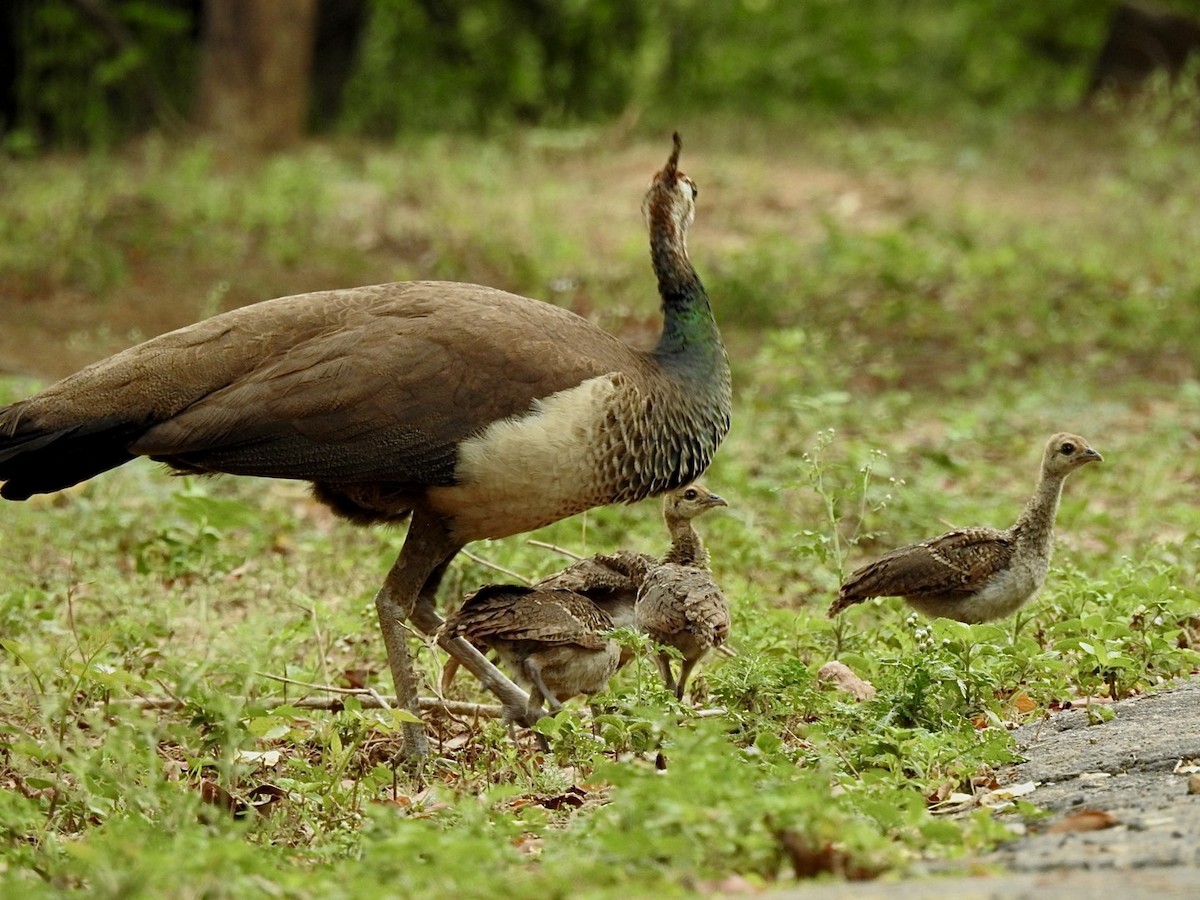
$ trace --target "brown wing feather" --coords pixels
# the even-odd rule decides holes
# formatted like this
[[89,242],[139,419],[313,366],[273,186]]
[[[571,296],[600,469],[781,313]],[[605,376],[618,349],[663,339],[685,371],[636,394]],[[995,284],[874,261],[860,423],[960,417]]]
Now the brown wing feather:
[[600,633],[613,628],[611,619],[586,598],[569,591],[540,589],[514,585],[488,585],[467,597],[461,608],[448,619],[443,627],[447,635],[464,637],[473,642],[485,644],[492,640],[517,641],[533,641],[550,644],[573,644],[587,649],[600,650],[608,645]]
[[71,376],[29,399],[0,410],[0,478],[7,498],[62,488],[141,454],[164,460],[183,469],[337,481],[427,485],[451,482],[456,444],[498,419],[527,412],[534,400],[615,370],[633,371],[646,364],[623,343],[566,310],[484,287],[447,283],[405,283],[282,298],[237,309],[140,344]]
[[343,316],[336,326],[205,397],[148,431],[132,448],[137,452],[196,467],[245,474],[268,474],[345,482],[450,483],[457,444],[496,420],[530,411],[533,401],[610,371],[636,365],[628,348],[571,313],[546,304],[478,287],[465,294],[447,285],[416,285]]
[[1009,564],[1014,550],[1014,544],[1008,532],[987,528],[972,528],[953,531],[923,542],[899,548],[855,571],[841,587],[838,598],[830,609],[831,616],[850,605],[874,597],[892,596],[913,597],[938,595],[950,599],[969,596],[984,586],[992,576]]
[[637,588],[645,569],[655,564],[655,560],[648,555],[629,551],[618,551],[613,554],[600,555],[580,560],[563,570],[539,581],[538,586],[572,591],[595,600],[611,600],[616,595],[628,594],[631,600],[636,596]]
[[536,587],[567,590],[583,596],[594,603],[612,619],[613,627],[635,627],[635,609],[638,587],[646,571],[658,561],[648,555],[628,550],[619,550],[611,554],[602,554],[578,561],[567,568],[539,581]]
[[588,596],[595,594],[608,595],[614,592],[629,590],[636,592],[636,586],[628,574],[612,564],[604,557],[592,557],[580,560],[561,571],[546,577],[537,583],[539,587],[554,588],[573,591]]

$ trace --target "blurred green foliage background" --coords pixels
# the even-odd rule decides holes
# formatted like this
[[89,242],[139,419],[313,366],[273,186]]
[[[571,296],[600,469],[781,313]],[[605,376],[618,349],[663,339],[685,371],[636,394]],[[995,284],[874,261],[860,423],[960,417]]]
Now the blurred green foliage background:
[[[780,118],[802,112],[874,117],[981,110],[1009,113],[1079,104],[1116,0],[726,0],[321,0],[311,93],[312,130],[388,137],[404,131],[501,129],[516,124],[568,125],[603,120],[634,109],[652,120],[669,115],[730,112]],[[6,0],[0,13],[0,39],[8,42],[7,64],[0,62],[0,127],[8,150],[108,144],[189,113],[194,91],[203,4],[198,0]],[[1200,0],[1173,0],[1163,8],[1198,16]]]

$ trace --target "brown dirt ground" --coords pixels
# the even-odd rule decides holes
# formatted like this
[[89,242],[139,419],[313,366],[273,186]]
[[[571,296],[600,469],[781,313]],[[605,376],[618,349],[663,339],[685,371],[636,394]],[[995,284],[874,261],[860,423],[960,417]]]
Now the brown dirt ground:
[[[685,148],[685,169],[695,172],[707,204],[693,235],[693,255],[711,260],[747,249],[766,236],[787,235],[801,245],[819,238],[822,219],[831,218],[847,229],[869,231],[892,226],[912,216],[968,207],[1014,221],[1065,222],[1087,216],[1096,202],[1094,188],[1110,165],[1102,153],[1080,159],[1080,141],[1069,131],[1051,129],[1040,134],[1042,153],[1023,151],[985,165],[983,175],[930,162],[884,170],[828,160],[837,153],[806,145],[803,136],[722,137],[706,148],[702,131]],[[338,271],[302,263],[288,268],[253,258],[180,267],[179,261],[126,252],[127,278],[99,298],[69,286],[32,297],[7,288],[0,272],[0,372],[43,379],[59,377],[136,341],[196,321],[221,283],[230,282],[219,303],[225,308],[287,294],[387,280],[380,276],[424,250],[378,240],[382,248],[366,255],[368,271]],[[560,208],[564,221],[581,222],[586,241],[601,259],[629,241],[634,220],[632,210],[650,174],[662,163],[662,141],[627,141],[618,149],[541,154],[534,163],[517,165],[512,196],[533,193],[525,177],[561,188],[541,210]],[[371,244],[370,224],[384,199],[348,184],[333,215],[354,225],[346,231],[348,241]],[[486,272],[464,272],[463,280],[489,281]],[[647,271],[629,272],[631,283],[649,282]],[[1072,153],[1056,153],[1057,142],[1073,141]],[[403,214],[421,218],[419,205]],[[133,159],[140,151],[135,144],[125,151]]]

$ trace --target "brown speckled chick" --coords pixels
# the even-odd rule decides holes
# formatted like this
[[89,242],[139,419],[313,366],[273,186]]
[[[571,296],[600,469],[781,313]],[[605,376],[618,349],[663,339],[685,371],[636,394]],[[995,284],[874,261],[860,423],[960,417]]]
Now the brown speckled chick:
[[441,631],[444,637],[462,637],[477,647],[490,647],[496,651],[502,664],[529,688],[529,710],[506,710],[510,720],[535,711],[544,699],[551,711],[558,712],[563,701],[580,694],[592,694],[602,690],[625,660],[618,642],[606,633],[615,627],[613,619],[587,597],[567,590],[502,584],[485,586],[467,597],[461,608],[447,619]]
[[[515,585],[490,585],[469,596],[460,610],[451,617],[443,634],[464,637],[480,650],[490,646],[498,650],[502,661],[528,683],[537,684],[522,659],[533,658],[533,666],[542,668],[544,682],[566,688],[581,684],[596,684],[600,687],[570,690],[558,699],[598,691],[613,673],[603,674],[611,659],[615,642],[600,647],[596,640],[574,641],[577,621],[600,632],[614,628],[635,627],[635,604],[639,587],[647,572],[664,561],[692,562],[704,550],[689,522],[702,514],[728,503],[698,482],[670,491],[663,500],[663,515],[673,543],[663,560],[628,549],[583,559],[529,588]],[[446,663],[441,681],[443,690],[447,690],[459,667],[452,656]],[[539,661],[553,657],[552,673],[545,675],[546,665]],[[519,648],[506,645],[513,640],[520,640]],[[545,641],[545,648],[536,648],[535,641]],[[554,696],[546,693],[545,698],[553,704]],[[582,605],[589,600],[596,609]]]
[[697,482],[674,490],[665,496],[663,503],[663,516],[671,541],[670,548],[661,560],[644,553],[622,550],[581,560],[565,569],[538,582],[538,587],[570,590],[588,597],[612,617],[617,627],[633,627],[635,620],[634,609],[639,586],[646,575],[654,566],[670,562],[689,564],[701,560],[707,565],[707,556],[697,534],[691,524],[694,519],[716,508],[729,505],[724,499]]
[[1040,589],[1046,577],[1053,544],[1053,527],[1065,479],[1074,469],[1103,459],[1082,437],[1068,432],[1052,435],[1045,447],[1038,486],[1015,525],[1005,530],[982,527],[959,529],[922,542],[902,547],[855,571],[840,588],[839,595],[828,612],[831,618],[849,606],[874,597],[899,596],[921,613],[974,624],[1011,615]]
[[[694,667],[710,650],[723,644],[730,633],[730,616],[727,602],[708,570],[708,553],[692,524],[695,515],[707,508],[727,505],[723,499],[694,484],[701,491],[692,506],[666,505],[664,517],[672,537],[672,547],[661,563],[648,567],[640,579],[635,610],[635,625],[659,644],[674,647],[684,656],[678,680],[673,677],[670,653],[660,651],[655,659],[666,686],[682,700],[687,682]],[[692,514],[685,514],[694,509],[700,510]]]

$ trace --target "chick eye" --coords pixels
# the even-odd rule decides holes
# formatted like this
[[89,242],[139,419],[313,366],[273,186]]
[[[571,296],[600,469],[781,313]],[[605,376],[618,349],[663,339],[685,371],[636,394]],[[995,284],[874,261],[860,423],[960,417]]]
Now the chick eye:
[[684,492],[684,499],[689,500],[695,500],[698,496],[698,492],[694,489],[689,489]]
[[1070,455],[1074,453],[1076,449],[1075,445],[1069,442],[1065,442],[1060,447],[1060,452],[1065,455]]

